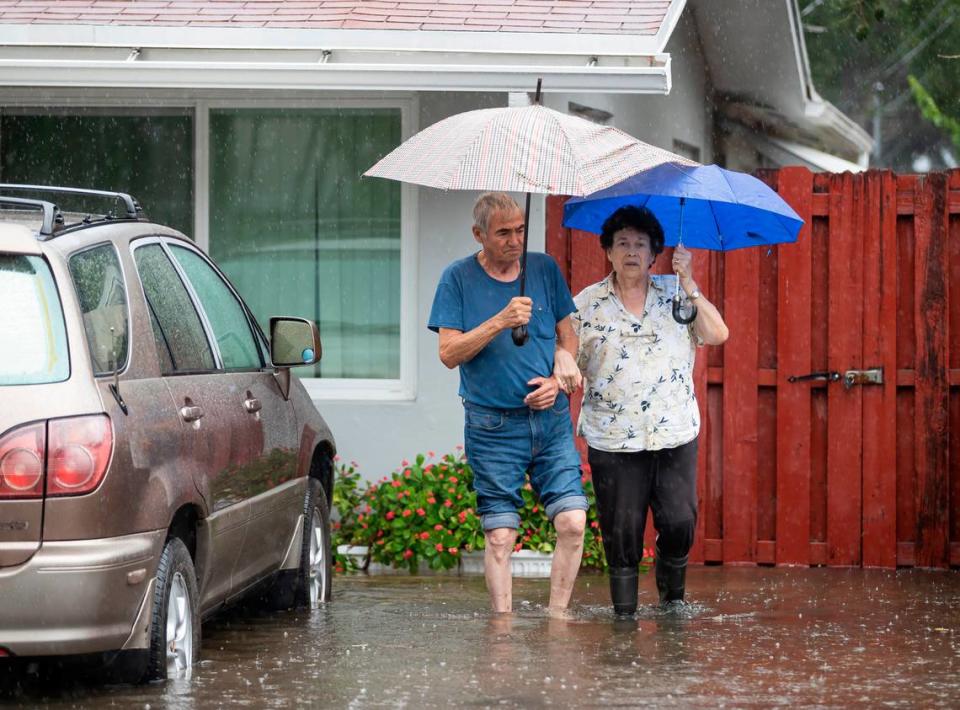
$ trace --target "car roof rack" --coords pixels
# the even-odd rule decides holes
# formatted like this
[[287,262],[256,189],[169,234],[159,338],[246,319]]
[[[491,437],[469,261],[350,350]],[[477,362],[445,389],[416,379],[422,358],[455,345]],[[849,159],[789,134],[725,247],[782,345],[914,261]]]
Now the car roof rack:
[[38,209],[42,211],[43,215],[42,225],[39,234],[44,239],[52,237],[58,227],[63,225],[64,221],[63,216],[57,205],[48,201],[4,196],[0,196],[0,206],[5,205],[10,205],[16,207],[25,207],[29,209]]
[[[146,218],[141,206],[137,200],[127,193],[79,188],[54,186],[0,183],[0,190],[15,190],[35,192],[44,192],[75,195],[84,195],[105,198],[112,198],[123,203],[126,211],[125,219],[136,220],[141,220]],[[118,219],[114,215],[108,214],[103,217],[109,219]]]

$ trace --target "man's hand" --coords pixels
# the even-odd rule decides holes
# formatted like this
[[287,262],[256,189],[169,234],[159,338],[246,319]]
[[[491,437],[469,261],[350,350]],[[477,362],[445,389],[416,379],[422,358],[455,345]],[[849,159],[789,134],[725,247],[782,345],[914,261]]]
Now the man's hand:
[[512,297],[508,304],[497,316],[502,329],[511,329],[518,326],[527,324],[530,320],[532,312],[532,298],[524,296]]
[[536,377],[527,382],[528,385],[537,388],[525,397],[524,402],[527,406],[534,410],[543,410],[552,407],[557,397],[560,387],[555,377]]
[[557,380],[562,390],[569,395],[573,393],[582,383],[582,376],[574,358],[566,349],[558,348],[555,353],[555,363],[553,374]]

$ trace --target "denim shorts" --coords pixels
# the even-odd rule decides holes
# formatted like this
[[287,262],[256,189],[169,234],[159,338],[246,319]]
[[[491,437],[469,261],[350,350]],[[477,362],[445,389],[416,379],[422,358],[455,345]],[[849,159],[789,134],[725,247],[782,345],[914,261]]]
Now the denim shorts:
[[559,513],[571,510],[588,510],[588,504],[582,487],[580,458],[574,444],[568,397],[561,392],[552,408],[536,411],[525,407],[514,409],[496,409],[465,402],[465,451],[474,475],[474,486],[478,500],[478,511],[485,530],[519,527],[520,517],[517,511],[523,506],[522,489],[527,473],[550,521]]

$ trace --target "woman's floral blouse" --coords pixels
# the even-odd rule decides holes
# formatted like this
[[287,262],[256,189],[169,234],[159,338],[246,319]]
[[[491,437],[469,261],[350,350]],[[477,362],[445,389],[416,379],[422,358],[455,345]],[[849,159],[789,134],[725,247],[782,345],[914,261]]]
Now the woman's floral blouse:
[[578,364],[584,376],[584,397],[577,430],[593,448],[606,451],[635,451],[673,448],[693,440],[699,432],[700,418],[692,378],[697,340],[689,325],[678,324],[672,317],[672,298],[676,277],[672,275],[652,275],[643,316],[640,320],[626,309],[614,292],[612,274],[600,282],[584,289],[574,299],[578,309],[573,318],[579,338]]

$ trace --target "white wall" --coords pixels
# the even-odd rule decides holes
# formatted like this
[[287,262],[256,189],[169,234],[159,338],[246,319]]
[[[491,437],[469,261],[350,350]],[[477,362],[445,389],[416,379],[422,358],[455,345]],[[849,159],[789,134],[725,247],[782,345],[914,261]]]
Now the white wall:
[[[446,192],[422,188],[418,191],[417,376],[417,396],[413,402],[317,402],[336,436],[342,459],[358,461],[362,475],[371,480],[398,468],[400,461],[431,450],[439,454],[450,452],[463,441],[463,411],[458,395],[458,374],[441,365],[437,351],[437,336],[425,328],[436,284],[443,269],[452,261],[476,250],[470,230],[472,205],[476,192]],[[613,113],[612,124],[639,138],[669,150],[676,138],[701,149],[701,159],[708,163],[712,155],[711,134],[711,113],[707,96],[709,89],[694,25],[686,16],[678,25],[668,49],[673,54],[673,90],[669,96],[647,96],[580,94],[545,94],[546,105],[566,112],[569,100]],[[458,112],[507,104],[507,94],[425,93],[420,95],[420,129]],[[543,251],[543,198],[535,198],[531,221],[531,249]]]

